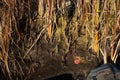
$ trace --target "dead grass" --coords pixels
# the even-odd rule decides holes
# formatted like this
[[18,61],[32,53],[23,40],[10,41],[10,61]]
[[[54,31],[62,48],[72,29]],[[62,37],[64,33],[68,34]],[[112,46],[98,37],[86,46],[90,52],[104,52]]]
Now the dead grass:
[[[20,70],[20,75],[24,75],[24,72],[20,63],[21,61],[24,65],[25,64],[24,59],[26,59],[29,54],[31,50],[41,38],[41,36],[46,36],[45,39],[50,43],[55,41],[55,53],[58,53],[59,50],[58,47],[60,43],[61,45],[60,41],[64,43],[66,46],[64,50],[64,53],[66,53],[70,50],[72,45],[74,41],[78,38],[81,31],[80,29],[86,28],[87,29],[83,31],[86,35],[86,46],[87,46],[95,52],[98,57],[101,52],[103,53],[104,59],[105,59],[110,55],[112,60],[115,62],[117,54],[119,54],[119,52],[117,52],[119,44],[119,37],[120,31],[119,33],[120,27],[120,1],[118,0],[81,0],[75,1],[77,0],[70,0],[74,2],[74,5],[71,7],[75,7],[75,10],[68,12],[68,5],[66,8],[67,3],[65,3],[65,0],[56,0],[58,1],[50,0],[36,0],[32,1],[28,0],[1,0],[0,3],[0,34],[0,61],[2,62],[1,66],[4,71],[2,72],[7,72],[10,79],[12,79],[11,77],[13,73],[18,73]],[[105,63],[107,63],[107,60],[105,60]],[[67,16],[70,15],[69,17]],[[12,65],[13,67],[10,66]]]

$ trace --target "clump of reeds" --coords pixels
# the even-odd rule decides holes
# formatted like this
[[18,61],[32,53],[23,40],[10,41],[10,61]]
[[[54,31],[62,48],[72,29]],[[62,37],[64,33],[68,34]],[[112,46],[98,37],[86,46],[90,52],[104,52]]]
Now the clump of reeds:
[[[79,28],[84,27],[86,27],[86,30],[83,31],[86,33],[86,45],[87,47],[89,42],[90,44],[89,48],[91,48],[96,54],[98,58],[101,52],[102,53],[104,57],[105,63],[107,63],[107,55],[113,57],[114,51],[116,48],[115,46],[118,42],[120,40],[116,40],[115,36],[118,36],[119,34],[120,33],[116,33],[119,26],[117,26],[119,23],[118,24],[119,17],[117,16],[119,11],[119,5],[120,1],[114,0],[107,1],[103,0],[83,0],[79,1],[75,0],[58,0],[55,2],[52,0],[46,2],[48,6],[47,10],[44,12],[48,12],[50,13],[46,14],[48,16],[48,20],[50,23],[47,28],[47,33],[50,39],[51,38],[52,40],[52,36],[57,35],[58,39],[58,41],[61,41],[60,37],[62,32],[62,35],[66,38],[66,42],[68,46],[69,47],[67,51],[69,51],[72,43],[75,42],[73,41],[79,37]],[[67,13],[67,6],[72,5],[72,3],[73,3],[75,8],[72,8],[74,12],[70,17],[68,12],[70,11],[69,9]],[[38,7],[42,9],[38,9],[40,10],[45,10],[40,7]],[[54,50],[59,50],[60,49],[56,49]],[[112,46],[108,45],[111,44]],[[117,23],[117,25],[115,24]],[[89,41],[88,39],[89,37]],[[112,45],[113,43],[114,45]],[[58,48],[57,46],[56,48]],[[112,52],[111,50],[112,48]],[[59,51],[55,51],[57,52]],[[52,5],[54,6],[51,6]],[[53,25],[54,24],[56,25]]]
[[[82,30],[86,35],[86,46],[94,51],[99,59],[99,54],[102,53],[104,57],[105,63],[107,63],[107,55],[111,56],[111,59],[115,62],[119,52],[120,41],[119,36],[120,38],[120,31],[119,33],[120,27],[120,1],[118,0],[10,0],[1,0],[0,3],[0,56],[0,65],[3,70],[3,72],[7,72],[10,79],[11,79],[11,73],[23,75],[25,74],[24,70],[23,70],[22,66],[26,64],[24,60],[26,59],[32,49],[41,38],[41,36],[46,36],[44,37],[49,43],[53,43],[55,44],[54,51],[52,52],[59,53],[59,51],[63,50],[62,53],[66,53],[70,51],[71,50],[73,50],[72,47],[76,39],[79,37],[81,30],[85,27],[86,30]],[[62,45],[62,47],[59,46]]]
[[[110,56],[111,56],[111,58],[114,62],[113,57],[114,53],[115,55],[115,49],[119,49],[118,48],[114,46],[119,45],[119,38],[116,36],[119,36],[119,33],[116,33],[119,28],[118,24],[119,26],[118,20],[119,22],[119,17],[116,15],[120,15],[117,13],[119,12],[118,3],[120,3],[120,1],[114,0],[109,0],[111,1],[105,0],[93,0],[95,1],[91,0],[87,0],[85,1],[84,2],[84,3],[86,7],[90,7],[91,8],[86,8],[86,33],[87,31],[86,35],[88,34],[91,38],[91,44],[90,48],[92,48],[92,49],[96,54],[97,52],[97,56],[99,56],[99,53],[103,53],[102,54],[104,58],[104,63],[107,63],[107,57]],[[117,54],[119,54],[118,52]]]
[[[23,57],[25,53],[27,48],[31,43],[32,39],[33,41],[30,29],[32,29],[33,26],[29,25],[31,24],[33,20],[32,20],[34,16],[33,16],[37,9],[32,10],[33,8],[31,7],[34,7],[35,9],[35,4],[37,4],[37,2],[28,0],[27,1],[23,0],[19,1],[20,0],[11,0],[13,1],[7,0],[1,0],[0,3],[0,35],[0,66],[4,74],[7,78],[8,79],[12,79],[13,76],[18,75],[23,75],[26,73],[23,71],[23,67],[20,66],[26,65],[26,64],[23,59],[24,59]],[[28,43],[28,44],[26,43],[27,41]],[[32,6],[31,5],[32,3]],[[9,76],[6,76],[7,75]]]

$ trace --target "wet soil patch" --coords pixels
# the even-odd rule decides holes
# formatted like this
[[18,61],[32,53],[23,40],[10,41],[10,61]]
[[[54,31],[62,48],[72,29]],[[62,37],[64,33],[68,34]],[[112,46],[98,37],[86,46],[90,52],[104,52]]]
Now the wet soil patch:
[[72,74],[66,73],[67,74],[63,74],[55,76],[51,78],[45,79],[46,80],[75,80],[72,76]]

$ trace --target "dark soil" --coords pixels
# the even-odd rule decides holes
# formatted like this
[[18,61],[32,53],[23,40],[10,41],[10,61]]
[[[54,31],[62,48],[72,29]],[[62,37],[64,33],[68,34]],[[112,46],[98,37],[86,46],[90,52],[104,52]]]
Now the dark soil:
[[[68,53],[66,60],[65,62],[63,58],[64,54],[62,57],[60,54],[61,53],[55,54],[54,55],[47,52],[46,52],[45,48],[50,48],[48,47],[50,46],[46,47],[45,44],[43,45],[42,46],[43,49],[39,52],[41,52],[41,55],[39,55],[39,60],[38,60],[40,64],[40,66],[35,66],[37,67],[33,69],[35,69],[33,74],[31,74],[30,79],[31,80],[43,80],[45,79],[50,80],[48,79],[53,80],[58,80],[60,79],[56,79],[61,77],[61,80],[63,80],[67,77],[64,74],[68,74],[67,78],[68,77],[72,79],[66,79],[67,80],[70,80],[75,79],[79,77],[80,80],[85,80],[86,77],[91,69],[95,68],[99,63],[95,55],[94,54],[89,52],[86,47],[85,42],[85,35],[83,35],[77,39],[77,43],[75,52],[70,53],[70,54]],[[80,64],[74,64],[74,56],[76,56],[76,55],[80,57]],[[35,65],[39,65],[38,63],[32,64]],[[64,79],[63,79],[63,75],[64,75]],[[54,77],[57,76],[59,77]],[[55,78],[52,78],[53,77]]]

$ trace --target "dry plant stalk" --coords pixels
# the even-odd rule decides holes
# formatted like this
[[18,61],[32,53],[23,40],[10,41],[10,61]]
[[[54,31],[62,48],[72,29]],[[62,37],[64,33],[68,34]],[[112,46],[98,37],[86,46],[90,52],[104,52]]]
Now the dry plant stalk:
[[113,57],[115,48],[114,45],[115,41],[116,31],[117,27],[116,29],[116,24],[117,24],[115,20],[114,27],[113,32],[112,30],[113,35],[111,43],[112,47],[111,52],[111,60]]
[[[117,16],[118,14],[115,25],[114,25],[114,29],[113,32],[114,33],[112,37],[112,50],[111,50],[111,60],[114,61],[114,63],[116,63],[116,60],[118,56],[120,54],[116,51],[119,50],[118,47],[120,46],[120,39],[119,40],[120,32],[117,33],[117,29],[120,30],[120,22],[119,21],[120,21],[120,11],[118,12]],[[118,39],[118,42],[116,42],[117,44],[116,44],[116,47],[115,47],[115,41],[116,41],[116,39]],[[115,48],[114,48],[115,47]]]
[[[40,38],[42,33],[46,31],[45,36],[47,35],[51,40],[52,42],[52,38],[56,36],[56,38],[58,37],[57,43],[56,45],[55,52],[58,53],[58,44],[62,39],[61,40],[61,35],[65,38],[65,42],[70,48],[70,42],[74,42],[75,39],[71,39],[78,37],[78,29],[82,27],[86,27],[85,34],[86,32],[86,42],[90,41],[92,45],[92,50],[98,54],[96,54],[98,57],[99,50],[103,55],[106,60],[107,57],[106,53],[107,54],[110,52],[106,50],[106,46],[111,47],[106,45],[107,41],[106,39],[107,37],[112,35],[113,33],[112,39],[112,41],[110,37],[112,47],[111,54],[110,53],[111,57],[112,60],[116,60],[117,53],[115,45],[114,45],[116,40],[116,35],[117,37],[118,33],[116,33],[117,27],[117,22],[114,18],[119,10],[120,6],[120,1],[118,0],[70,0],[73,1],[75,5],[75,12],[72,16],[73,16],[70,22],[69,21],[67,15],[68,15],[66,5],[65,5],[67,0],[57,0],[55,4],[54,0],[35,0],[38,1],[37,7],[37,11],[38,15],[36,21],[41,25],[30,26],[35,24],[31,17],[33,13],[32,12],[31,8],[35,6],[36,5],[31,6],[31,1],[35,1],[33,0],[2,0],[3,6],[3,7],[0,11],[1,12],[0,17],[1,21],[0,22],[0,49],[1,47],[0,55],[0,59],[5,67],[5,69],[8,73],[10,78],[11,72],[9,64],[13,58],[15,63],[16,61],[16,57],[14,56],[15,54],[21,56],[22,61],[27,56],[28,56],[31,50],[36,44],[37,42]],[[21,73],[24,74],[22,70],[21,66],[17,60],[17,64],[14,63],[14,64],[16,68],[15,71],[20,71],[16,69],[20,69]],[[27,49],[25,45],[27,38],[30,40],[33,38],[35,38],[31,41],[31,45]],[[36,37],[32,32],[32,31],[36,27],[41,29],[41,30],[37,32],[38,31],[34,32],[38,34],[37,35]],[[24,22],[24,25],[22,24],[23,25],[19,24]],[[111,33],[111,29],[113,29],[112,34]],[[117,43],[118,46],[120,42],[116,42]],[[32,24],[29,24],[31,20]],[[13,57],[9,56],[12,54]],[[24,37],[28,36],[26,39]],[[88,39],[89,36],[91,40]],[[58,14],[60,11],[60,15]],[[24,21],[22,22],[22,18]],[[18,66],[20,67],[18,68],[16,67]],[[111,4],[114,3],[114,5]],[[59,19],[59,21],[56,20]],[[107,61],[104,62],[107,63]],[[53,17],[56,16],[55,18]],[[111,27],[114,26],[113,28]]]
[[100,1],[99,0],[95,0],[95,2],[94,0],[92,5],[94,9],[95,8],[94,10],[93,8],[93,13],[92,17],[93,21],[92,19],[92,24],[94,28],[93,40],[93,44],[92,42],[93,46],[92,48],[95,53],[97,53],[98,58],[99,56],[99,13],[98,13],[99,11],[99,7],[100,3],[99,5]]

